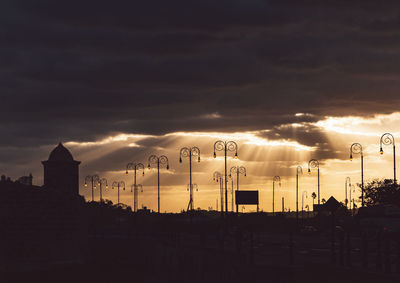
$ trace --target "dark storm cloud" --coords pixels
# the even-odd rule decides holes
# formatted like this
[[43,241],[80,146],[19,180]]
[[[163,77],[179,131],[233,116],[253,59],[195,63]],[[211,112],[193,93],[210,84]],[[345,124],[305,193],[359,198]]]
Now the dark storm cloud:
[[[297,112],[310,113],[319,118],[325,115],[367,115],[396,111],[400,87],[398,77],[400,36],[399,4],[395,1],[386,1],[384,5],[373,1],[177,1],[5,1],[1,3],[0,48],[1,126],[3,146],[46,145],[61,140],[89,141],[119,132],[157,134],[179,131],[235,131],[273,129],[282,124],[298,122]],[[301,143],[319,146],[315,142],[320,134],[313,129],[296,137],[288,133],[279,133],[284,137],[301,138]],[[206,114],[218,113],[221,117],[216,119],[205,119]]]

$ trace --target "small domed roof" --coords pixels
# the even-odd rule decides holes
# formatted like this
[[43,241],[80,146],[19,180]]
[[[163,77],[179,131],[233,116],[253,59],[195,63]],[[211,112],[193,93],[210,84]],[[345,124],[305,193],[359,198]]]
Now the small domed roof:
[[50,153],[48,161],[74,161],[73,158],[73,157],[69,150],[63,146],[61,142],[60,142],[56,148]]

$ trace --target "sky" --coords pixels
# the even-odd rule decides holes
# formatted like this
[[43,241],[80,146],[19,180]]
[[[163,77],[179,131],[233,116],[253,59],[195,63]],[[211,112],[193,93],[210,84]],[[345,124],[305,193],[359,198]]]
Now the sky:
[[[50,151],[61,141],[81,163],[81,194],[88,198],[91,192],[83,187],[83,178],[89,174],[99,174],[111,181],[125,180],[128,189],[122,194],[122,202],[132,205],[132,175],[124,176],[127,162],[141,162],[147,165],[147,159],[152,154],[169,156],[171,170],[161,170],[161,210],[176,212],[187,208],[188,159],[179,164],[179,150],[183,147],[198,146],[201,150],[201,162],[193,164],[193,178],[200,188],[194,197],[195,207],[215,208],[220,189],[212,179],[213,171],[224,171],[223,155],[218,151],[216,160],[212,158],[214,141],[220,140],[237,142],[239,159],[235,160],[229,155],[228,166],[246,166],[247,177],[240,178],[240,189],[260,189],[260,208],[270,212],[272,205],[272,177],[280,175],[283,183],[276,190],[275,209],[281,209],[281,198],[285,196],[285,208],[295,210],[295,175],[297,166],[302,166],[304,174],[300,176],[300,196],[307,191],[304,205],[313,203],[310,195],[317,187],[316,170],[307,175],[307,163],[312,158],[319,160],[321,172],[321,198],[335,197],[343,202],[345,177],[350,176],[353,184],[360,183],[360,157],[356,154],[352,162],[348,161],[350,145],[355,141],[363,145],[366,182],[375,178],[392,178],[392,148],[386,145],[384,156],[379,155],[379,137],[388,131],[398,138],[400,132],[399,91],[400,6],[397,1],[268,1],[262,0],[180,1],[176,0],[122,1],[33,1],[7,0],[0,3],[0,90],[1,104],[0,172],[14,179],[33,172],[35,185],[43,184],[43,169],[40,161],[47,159]],[[157,208],[156,187],[156,171],[146,169],[145,176],[137,178],[145,190],[139,196],[139,206]],[[104,196],[116,202],[116,191],[107,190]],[[246,212],[256,209],[248,205]]]

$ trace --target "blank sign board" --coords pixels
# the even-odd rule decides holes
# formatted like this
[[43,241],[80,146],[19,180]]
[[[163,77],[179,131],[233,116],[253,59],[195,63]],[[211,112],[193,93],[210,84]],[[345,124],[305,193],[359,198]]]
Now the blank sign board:
[[259,197],[258,190],[253,190],[255,191],[235,191],[236,201],[236,205],[258,205],[259,203]]

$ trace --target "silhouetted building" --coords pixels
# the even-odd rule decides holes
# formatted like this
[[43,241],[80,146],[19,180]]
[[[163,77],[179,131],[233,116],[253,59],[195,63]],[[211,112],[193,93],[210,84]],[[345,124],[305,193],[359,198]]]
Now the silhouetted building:
[[73,158],[71,153],[60,142],[57,147],[51,152],[48,161],[42,161],[44,168],[44,187],[49,187],[69,194],[78,195],[79,193],[79,167],[80,161],[75,161]]
[[20,177],[17,181],[22,184],[32,186],[33,182],[33,177],[31,173],[29,176],[24,176]]
[[79,161],[75,161],[69,151],[60,143],[51,153],[48,161],[43,161],[44,169],[44,187],[32,185],[32,175],[21,177],[15,182],[1,175],[0,184],[0,270],[20,270],[35,269],[50,265],[62,263],[81,262],[85,256],[85,242],[87,238],[87,225],[84,213],[84,199],[78,193]]

